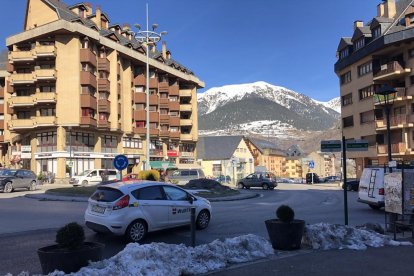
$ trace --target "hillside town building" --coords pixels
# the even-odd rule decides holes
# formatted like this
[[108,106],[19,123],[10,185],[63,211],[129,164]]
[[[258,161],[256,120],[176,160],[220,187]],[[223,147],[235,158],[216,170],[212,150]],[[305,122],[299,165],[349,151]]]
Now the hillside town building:
[[341,110],[343,133],[346,139],[366,139],[369,144],[369,150],[365,152],[348,152],[348,158],[355,159],[357,177],[360,177],[364,167],[387,164],[388,156],[386,119],[384,107],[374,93],[384,85],[388,85],[397,91],[390,110],[391,146],[391,152],[393,160],[401,160],[412,161],[414,150],[414,105],[413,101],[414,91],[414,1],[402,0],[387,0],[377,5],[377,15],[366,24],[360,20],[355,21],[352,36],[341,38],[337,51],[338,60],[335,64],[335,72],[339,78],[342,109]]
[[198,139],[197,106],[196,90],[205,84],[195,76],[193,72],[173,59],[164,42],[159,52],[154,45],[150,47],[149,117],[150,141],[146,141],[146,78],[145,74],[146,46],[136,40],[133,32],[128,24],[119,25],[110,21],[110,17],[98,5],[94,8],[88,2],[69,6],[58,0],[27,0],[23,32],[7,38],[6,45],[9,50],[7,72],[0,73],[0,121],[1,163],[6,166],[28,168],[37,173],[48,171],[54,173],[57,179],[65,179],[70,173],[77,174],[91,168],[112,168],[113,158],[118,154],[125,154],[129,159],[128,172],[141,170],[146,159],[145,150],[150,146],[150,161],[167,161],[179,168],[196,167],[196,146]]

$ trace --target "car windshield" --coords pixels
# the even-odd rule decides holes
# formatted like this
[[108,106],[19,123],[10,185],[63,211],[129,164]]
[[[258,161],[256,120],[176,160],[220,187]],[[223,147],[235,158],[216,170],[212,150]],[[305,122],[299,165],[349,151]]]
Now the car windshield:
[[16,170],[9,170],[5,169],[7,170],[0,170],[0,176],[14,176],[16,172]]
[[92,170],[87,170],[78,175],[80,176],[84,176],[88,175],[91,171]]
[[265,176],[267,178],[276,178],[276,176],[272,173],[266,173]]

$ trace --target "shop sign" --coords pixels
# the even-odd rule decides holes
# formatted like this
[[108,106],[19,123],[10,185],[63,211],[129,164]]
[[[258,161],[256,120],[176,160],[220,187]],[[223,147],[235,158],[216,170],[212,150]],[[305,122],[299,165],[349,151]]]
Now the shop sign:
[[168,150],[167,152],[167,156],[170,157],[177,157],[179,156],[178,151],[174,150]]

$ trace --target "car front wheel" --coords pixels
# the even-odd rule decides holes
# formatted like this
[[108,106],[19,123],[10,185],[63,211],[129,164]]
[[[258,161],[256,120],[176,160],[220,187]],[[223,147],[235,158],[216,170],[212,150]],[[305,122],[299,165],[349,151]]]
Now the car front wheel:
[[210,215],[208,211],[206,210],[202,210],[198,215],[196,221],[196,225],[197,229],[205,229],[209,224],[210,219]]
[[245,188],[243,184],[244,183],[238,183],[237,186],[238,189],[244,189]]
[[4,187],[4,193],[11,193],[13,190],[13,186],[11,182],[7,182]]
[[126,235],[127,239],[131,242],[137,242],[137,243],[141,241],[146,237],[147,231],[147,227],[146,223],[142,220],[137,220],[130,224],[131,225],[127,228]]
[[262,186],[263,190],[268,190],[269,189],[269,185],[265,183],[263,183]]
[[30,191],[34,191],[36,188],[36,182],[34,181],[32,181],[29,186],[28,189]]

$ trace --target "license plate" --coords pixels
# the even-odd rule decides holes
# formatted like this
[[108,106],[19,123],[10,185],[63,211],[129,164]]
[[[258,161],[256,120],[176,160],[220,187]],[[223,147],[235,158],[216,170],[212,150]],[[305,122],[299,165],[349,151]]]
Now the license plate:
[[91,209],[92,211],[98,213],[102,214],[104,213],[106,208],[104,207],[99,206],[97,205],[93,205]]

